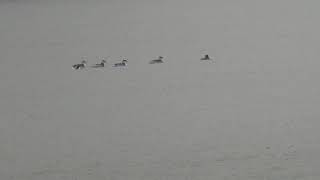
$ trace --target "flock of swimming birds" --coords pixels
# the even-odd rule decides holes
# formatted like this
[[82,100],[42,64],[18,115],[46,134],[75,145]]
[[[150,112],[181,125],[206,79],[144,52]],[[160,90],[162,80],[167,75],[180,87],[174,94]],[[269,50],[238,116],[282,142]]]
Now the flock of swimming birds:
[[[75,64],[71,67],[75,70],[79,70],[83,69],[87,67],[87,58],[83,57],[81,63],[77,64]],[[107,62],[107,58],[96,57],[101,61],[101,62],[97,64],[92,65],[89,67],[94,68],[101,68],[105,67]],[[156,59],[154,59],[149,62],[149,64],[157,64],[164,63],[164,61],[162,56],[160,56]],[[123,59],[121,62],[113,64],[113,67],[120,67],[127,66],[128,61],[127,59]],[[208,54],[207,54],[199,60],[204,61],[209,61],[214,60],[210,58]]]

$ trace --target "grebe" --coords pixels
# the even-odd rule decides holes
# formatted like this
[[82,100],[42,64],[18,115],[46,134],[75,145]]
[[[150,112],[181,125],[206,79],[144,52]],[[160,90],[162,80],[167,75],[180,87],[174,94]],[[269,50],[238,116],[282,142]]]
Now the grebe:
[[202,60],[212,60],[207,53],[203,58],[199,59]]
[[86,67],[87,61],[86,60],[82,60],[80,64],[76,64],[72,66],[74,70],[75,68],[75,70],[84,69]]
[[[90,67],[97,68],[105,67],[105,65],[107,62],[104,57],[101,61],[101,63],[97,64],[96,64]],[[98,57],[96,58],[100,59],[100,57]]]
[[121,63],[115,63],[113,67],[117,67],[126,66],[128,61],[125,59],[124,60],[123,59]]
[[148,63],[151,64],[163,63],[163,57],[161,56],[159,56],[158,59],[157,59],[152,60]]

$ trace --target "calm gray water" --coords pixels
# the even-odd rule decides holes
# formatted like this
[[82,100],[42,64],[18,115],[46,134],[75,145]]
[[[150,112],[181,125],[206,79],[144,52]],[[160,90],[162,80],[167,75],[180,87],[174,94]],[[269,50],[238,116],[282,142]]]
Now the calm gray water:
[[[319,169],[320,163],[319,125],[320,87],[319,82],[320,30],[318,1],[278,0],[263,1],[245,0],[203,0],[197,1],[187,0],[163,1],[149,0],[97,0],[89,1],[79,0],[57,1],[21,0],[2,0],[0,7],[0,179],[21,180],[204,180],[220,179],[229,180],[314,180],[320,177]],[[79,62],[81,56],[87,56],[90,64],[99,63],[95,56],[110,56],[106,68],[75,71],[70,66]],[[118,62],[123,58],[129,58],[128,66],[124,68],[111,68],[112,64]],[[214,56],[215,63],[198,61],[205,53]],[[148,61],[162,55],[166,63],[149,65]]]

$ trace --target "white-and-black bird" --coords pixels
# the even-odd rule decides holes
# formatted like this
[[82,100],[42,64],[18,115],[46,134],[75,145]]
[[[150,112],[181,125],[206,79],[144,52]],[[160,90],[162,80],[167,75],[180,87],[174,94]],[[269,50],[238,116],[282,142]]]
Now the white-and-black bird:
[[150,61],[149,64],[152,64],[163,63],[163,58],[164,57],[160,56],[158,58]]
[[199,59],[202,60],[212,60],[207,53],[203,58]]
[[[100,68],[105,67],[106,62],[107,64],[106,58],[102,58],[102,59],[101,62],[90,67],[96,68]],[[101,58],[100,57],[96,57],[100,60]]]
[[116,63],[112,66],[115,67],[119,67],[126,66],[128,62],[126,59],[123,59],[122,62],[118,63]]
[[82,58],[82,59],[81,63],[77,64],[75,64],[71,67],[73,67],[73,69],[77,70],[84,69],[86,67],[87,63],[87,62],[86,58]]

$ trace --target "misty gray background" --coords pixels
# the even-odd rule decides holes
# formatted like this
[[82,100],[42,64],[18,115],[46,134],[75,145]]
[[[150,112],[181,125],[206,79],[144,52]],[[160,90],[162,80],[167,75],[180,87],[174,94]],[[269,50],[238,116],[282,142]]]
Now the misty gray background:
[[[203,180],[223,179],[228,180],[319,180],[320,155],[319,109],[320,103],[319,66],[320,46],[319,0],[271,0],[265,1],[249,0],[93,0],[19,1],[1,0],[0,8],[0,180],[11,180]],[[72,64],[78,63],[81,56],[88,56],[90,64],[99,63],[95,56],[112,56],[106,69],[91,69],[76,71],[71,69]],[[128,67],[120,69],[111,68],[111,64],[123,57],[130,59]],[[164,56],[165,64],[149,65],[148,61],[160,55]],[[200,62],[199,58],[208,53],[215,57],[216,63]]]

